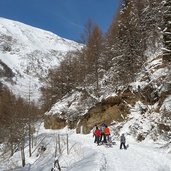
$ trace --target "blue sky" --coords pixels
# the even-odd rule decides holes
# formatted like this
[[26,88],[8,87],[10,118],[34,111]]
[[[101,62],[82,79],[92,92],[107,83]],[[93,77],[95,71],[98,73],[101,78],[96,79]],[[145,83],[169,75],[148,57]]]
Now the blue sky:
[[80,39],[80,35],[83,31],[84,26],[88,19],[91,18],[93,22],[99,25],[103,32],[105,32],[110,24],[114,15],[116,15],[121,0],[0,0],[0,17],[11,19],[18,21],[40,28],[51,31],[56,34],[64,38],[67,38],[72,40],[76,40],[76,41]]

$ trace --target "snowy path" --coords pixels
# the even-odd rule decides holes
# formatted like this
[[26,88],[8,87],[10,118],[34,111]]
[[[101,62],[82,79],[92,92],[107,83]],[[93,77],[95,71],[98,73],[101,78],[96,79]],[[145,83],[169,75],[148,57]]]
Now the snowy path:
[[[114,145],[113,148],[107,148],[103,146],[96,146],[98,145],[91,143],[93,142],[93,138],[88,135],[89,136],[77,135],[80,136],[79,140],[81,139],[84,147],[93,151],[97,153],[94,154],[101,154],[101,155],[105,161],[100,161],[99,159],[99,166],[101,162],[102,166],[105,163],[104,171],[138,171],[136,170],[143,171],[171,171],[171,155],[164,153],[158,149],[157,148],[147,147],[137,144],[128,144],[131,146],[126,150],[120,150],[119,147],[119,143],[116,144],[118,145]],[[75,171],[74,167],[71,171]]]
[[[59,160],[62,167],[62,171],[138,171],[171,171],[171,154],[168,154],[164,151],[158,148],[152,147],[147,144],[144,145],[140,143],[129,143],[129,148],[126,150],[119,150],[119,142],[111,148],[106,148],[104,145],[98,146],[94,143],[93,144],[94,139],[91,134],[87,135],[82,135],[73,133],[69,138],[70,147],[74,144],[76,144],[72,150],[69,155],[64,154]],[[37,158],[32,164],[27,164],[27,167],[23,168],[15,169],[15,171],[50,171],[52,167],[54,159],[54,148],[55,144],[53,140],[55,134],[47,134],[46,142],[48,142],[47,150],[43,153],[41,157]],[[29,160],[34,160],[33,158]]]

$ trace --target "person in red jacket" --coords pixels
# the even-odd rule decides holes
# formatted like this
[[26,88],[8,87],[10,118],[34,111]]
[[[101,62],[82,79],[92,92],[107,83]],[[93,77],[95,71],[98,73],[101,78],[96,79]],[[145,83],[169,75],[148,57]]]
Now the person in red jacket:
[[97,126],[96,125],[96,129],[94,133],[95,139],[95,143],[96,141],[98,146],[100,142],[101,133]]

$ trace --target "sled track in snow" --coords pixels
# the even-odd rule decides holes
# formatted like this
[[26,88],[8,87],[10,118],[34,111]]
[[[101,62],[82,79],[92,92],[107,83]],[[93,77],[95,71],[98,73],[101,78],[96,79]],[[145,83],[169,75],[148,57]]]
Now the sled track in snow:
[[142,149],[140,151],[140,147],[138,148],[132,148],[131,150],[135,153],[140,157],[144,156],[143,157],[145,161],[146,159],[146,161],[147,162],[143,164],[146,164],[147,168],[148,167],[147,163],[151,165],[151,167],[154,167],[155,164],[156,170],[157,171],[171,171],[171,167],[168,165],[170,162],[170,160],[165,156],[168,154],[164,153],[158,153],[157,150],[158,150],[156,147],[156,151],[153,151],[149,149],[146,149],[147,150],[145,154],[144,152],[142,155],[142,151],[145,149]]
[[105,161],[101,162],[106,164],[101,166],[103,167],[99,169],[101,170],[99,171],[137,171],[137,169],[140,171],[148,171],[146,170],[153,171],[171,171],[171,167],[170,160],[166,155],[168,154],[164,153],[164,154],[154,148],[153,149],[139,145],[130,144],[130,147],[126,150],[121,150],[119,149],[119,145],[115,145],[111,148],[106,148],[103,146],[96,146],[96,145],[92,147],[95,152],[100,153],[104,156],[103,159]]

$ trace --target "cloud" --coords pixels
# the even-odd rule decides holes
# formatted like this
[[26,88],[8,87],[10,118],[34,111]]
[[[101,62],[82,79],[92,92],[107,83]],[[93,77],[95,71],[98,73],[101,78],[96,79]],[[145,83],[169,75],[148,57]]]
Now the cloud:
[[84,28],[83,25],[81,25],[71,21],[68,21],[70,24],[79,28],[82,29]]

